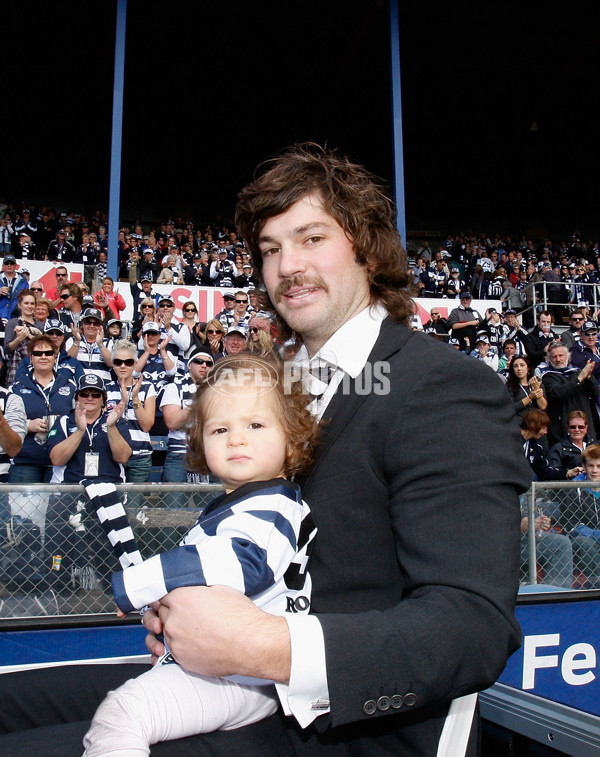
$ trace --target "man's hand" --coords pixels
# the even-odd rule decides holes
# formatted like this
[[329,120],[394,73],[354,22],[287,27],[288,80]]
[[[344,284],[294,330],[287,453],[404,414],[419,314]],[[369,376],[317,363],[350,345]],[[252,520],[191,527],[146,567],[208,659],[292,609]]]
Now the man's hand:
[[[157,616],[153,609],[144,614],[144,626],[153,633],[163,633],[170,650],[176,660],[188,670],[210,676],[245,675],[285,682],[289,680],[291,660],[291,653],[288,627],[285,619],[263,612],[246,596],[227,586],[177,588],[161,599]],[[163,651],[162,644],[152,637],[146,638],[146,646],[155,657]]]

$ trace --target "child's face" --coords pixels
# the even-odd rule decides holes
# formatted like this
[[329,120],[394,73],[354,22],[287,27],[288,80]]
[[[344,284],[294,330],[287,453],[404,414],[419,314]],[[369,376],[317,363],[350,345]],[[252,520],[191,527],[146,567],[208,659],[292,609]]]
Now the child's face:
[[583,463],[583,465],[586,475],[587,480],[592,481],[600,481],[600,461],[593,460],[589,460]]
[[286,453],[286,437],[277,415],[273,392],[263,390],[258,394],[254,383],[248,382],[240,387],[231,387],[224,390],[209,389],[205,398],[205,421],[203,425],[203,444],[208,467],[221,481],[227,493],[250,481],[264,481],[283,476]]

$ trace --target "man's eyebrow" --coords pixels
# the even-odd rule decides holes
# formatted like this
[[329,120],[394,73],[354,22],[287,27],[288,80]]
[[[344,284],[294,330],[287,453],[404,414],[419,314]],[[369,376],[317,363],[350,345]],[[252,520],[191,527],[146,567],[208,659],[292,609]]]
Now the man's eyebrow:
[[[289,232],[288,236],[294,237],[316,229],[325,229],[330,228],[330,224],[324,221],[316,221],[297,227]],[[271,243],[276,241],[274,237],[262,234],[259,237],[259,243]]]

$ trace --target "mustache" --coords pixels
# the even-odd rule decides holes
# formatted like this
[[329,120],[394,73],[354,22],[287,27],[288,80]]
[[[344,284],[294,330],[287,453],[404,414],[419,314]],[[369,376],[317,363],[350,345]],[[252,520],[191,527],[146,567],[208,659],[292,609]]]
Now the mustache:
[[274,293],[274,304],[279,303],[289,290],[296,287],[314,287],[322,289],[326,292],[329,292],[328,287],[324,280],[320,277],[308,277],[296,275],[291,278],[281,281],[278,285]]

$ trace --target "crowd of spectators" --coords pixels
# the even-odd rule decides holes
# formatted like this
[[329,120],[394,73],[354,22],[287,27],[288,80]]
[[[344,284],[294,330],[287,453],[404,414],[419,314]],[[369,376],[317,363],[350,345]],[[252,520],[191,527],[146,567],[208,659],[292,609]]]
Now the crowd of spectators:
[[[161,473],[162,481],[176,483],[199,480],[184,468],[186,414],[197,385],[220,357],[248,350],[279,360],[292,358],[299,344],[279,341],[268,313],[261,310],[251,256],[235,230],[222,225],[197,228],[193,222],[169,220],[150,230],[137,223],[118,231],[119,279],[130,283],[134,311],[131,324],[120,321],[126,305],[107,275],[107,218],[98,211],[93,216],[0,206],[0,257],[0,315],[5,329],[2,385],[22,401],[26,432],[22,448],[4,468],[4,480],[27,483],[68,480],[71,458],[76,476],[98,470],[121,481],[140,482],[150,480],[153,437],[168,437],[168,450]],[[565,242],[469,234],[449,235],[434,251],[424,242],[411,260],[415,298],[437,299],[424,325],[416,314],[411,325],[488,365],[504,383],[512,399],[534,479],[569,479],[581,474],[581,454],[600,437],[598,408],[600,368],[597,287],[600,282],[600,251],[598,241],[585,241],[577,231]],[[195,302],[183,304],[181,322],[174,318],[175,301],[152,290],[154,283],[197,285],[223,288],[224,309],[207,323],[200,322]],[[48,292],[27,273],[25,260],[54,261],[58,285]],[[84,264],[84,281],[70,282],[70,263]],[[102,416],[106,430],[96,453],[94,428]],[[481,313],[471,306],[473,299],[495,301]],[[87,423],[79,400],[94,407]]]

